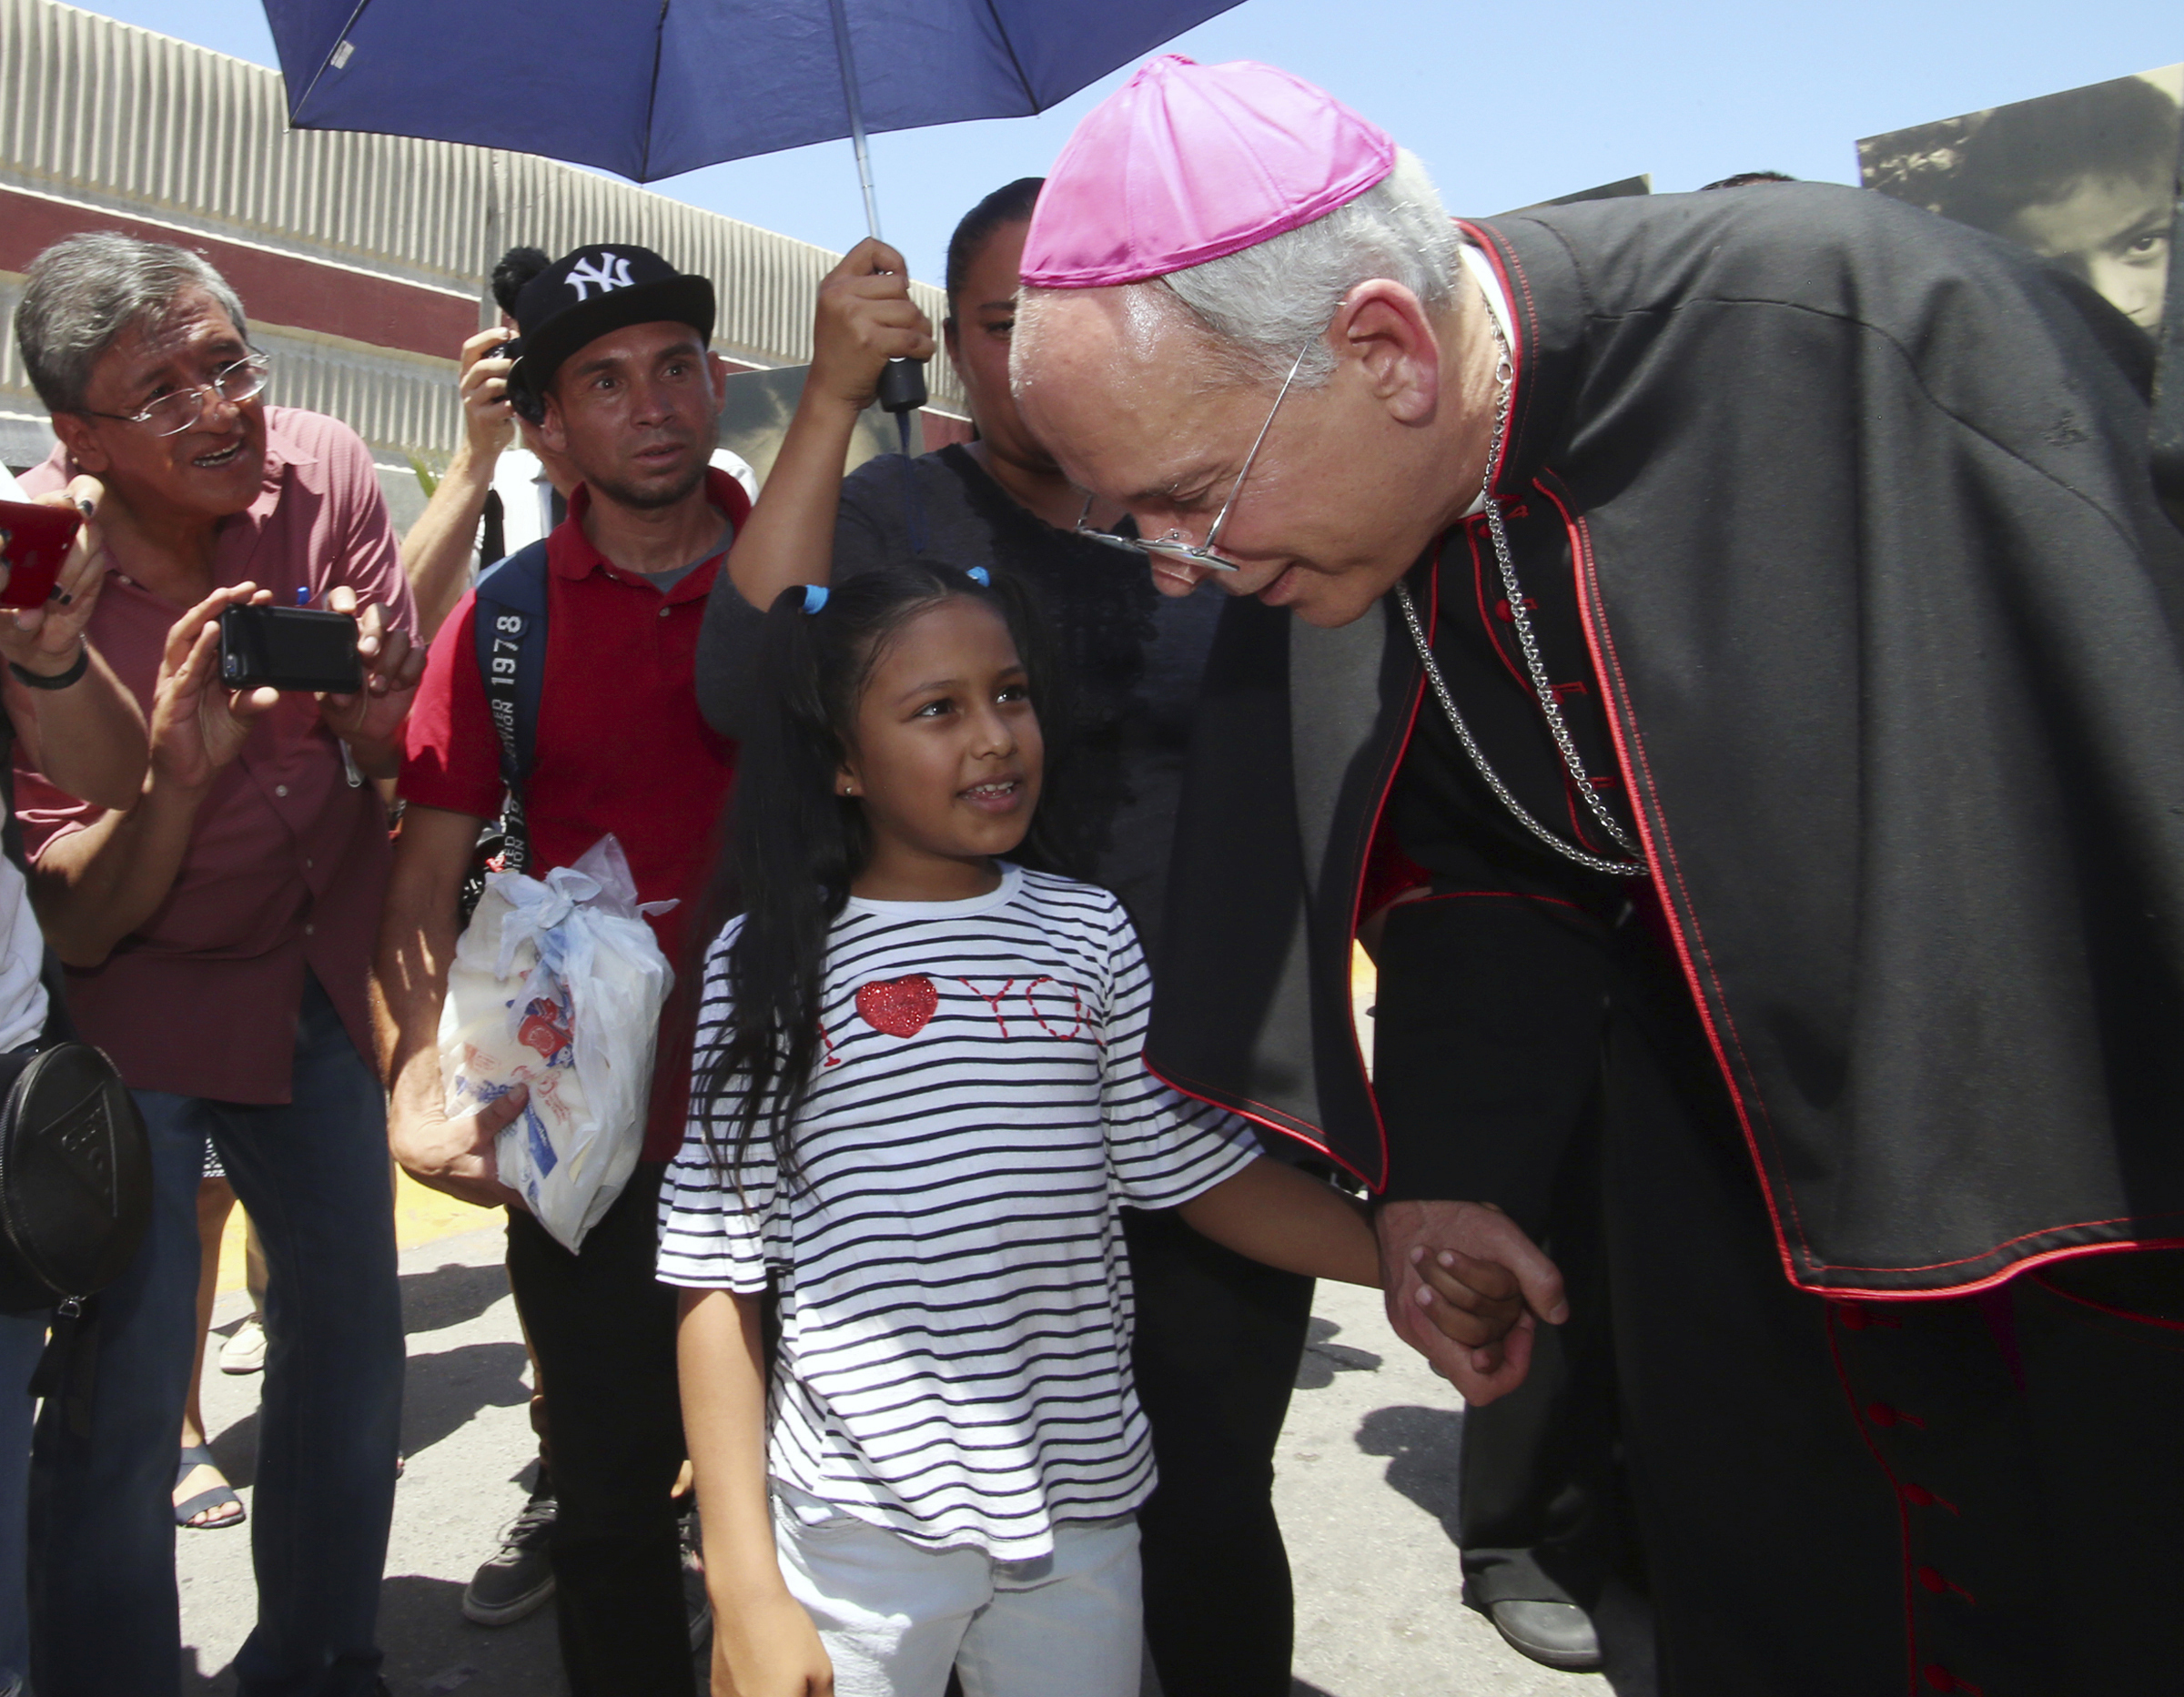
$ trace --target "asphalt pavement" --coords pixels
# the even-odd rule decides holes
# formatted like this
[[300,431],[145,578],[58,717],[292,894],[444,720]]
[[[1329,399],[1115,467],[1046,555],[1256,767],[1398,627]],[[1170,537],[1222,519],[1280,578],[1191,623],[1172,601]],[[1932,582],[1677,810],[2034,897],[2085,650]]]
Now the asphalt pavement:
[[[1323,1285],[1279,1459],[1276,1500],[1293,1562],[1299,1603],[1294,1697],[1606,1697],[1609,1681],[1547,1671],[1509,1652],[1486,1622],[1461,1606],[1454,1522],[1461,1400],[1388,1329],[1376,1293]],[[460,1590],[522,1503],[534,1448],[528,1419],[525,1354],[500,1265],[502,1236],[497,1227],[439,1237],[405,1250],[401,1268],[410,1359],[404,1432],[405,1474],[399,1484],[379,1630],[394,1697],[563,1697],[550,1609],[511,1628],[480,1629],[460,1616]],[[233,1692],[230,1666],[255,1611],[248,1529],[178,1531],[187,1694]],[[258,1379],[207,1372],[203,1401],[216,1456],[248,1503],[256,1438]],[[224,1334],[248,1311],[248,1298],[237,1290],[221,1296],[214,1324]],[[1643,1697],[1651,1682],[1640,1675],[1614,1681],[1623,1697]]]

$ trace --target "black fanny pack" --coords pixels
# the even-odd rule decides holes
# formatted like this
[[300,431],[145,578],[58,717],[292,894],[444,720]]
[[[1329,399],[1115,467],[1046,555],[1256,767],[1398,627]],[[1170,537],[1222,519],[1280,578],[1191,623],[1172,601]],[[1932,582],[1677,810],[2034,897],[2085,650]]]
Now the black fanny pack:
[[151,1212],[152,1175],[147,1135],[136,1102],[103,1051],[81,1042],[48,1039],[0,1056],[0,1313],[24,1313],[56,1308],[67,1318],[126,1268],[142,1240]]

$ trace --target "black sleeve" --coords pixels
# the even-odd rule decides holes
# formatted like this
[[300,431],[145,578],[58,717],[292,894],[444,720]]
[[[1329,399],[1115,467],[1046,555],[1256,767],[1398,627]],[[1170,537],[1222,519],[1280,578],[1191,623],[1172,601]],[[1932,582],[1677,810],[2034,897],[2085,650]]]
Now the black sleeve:
[[1441,895],[1396,906],[1389,914],[1379,957],[1374,1076],[1390,1149],[1386,1200],[1466,1200],[1495,1203],[1535,1238],[1544,1227],[1550,1197],[1564,1152],[1597,1092],[1607,1004],[1608,964],[1598,937],[1552,903],[1536,898],[1481,893]]
[[[833,560],[834,579],[837,581],[881,568],[907,556],[907,541],[899,521],[902,500],[898,484],[902,476],[900,456],[882,456],[855,470],[844,480],[837,515]],[[891,474],[892,500],[875,486],[878,478]]]
[[763,610],[753,608],[736,588],[723,563],[708,595],[695,659],[695,687],[701,712],[708,724],[719,734],[740,741],[749,711],[743,685],[756,674],[757,650],[763,623]]

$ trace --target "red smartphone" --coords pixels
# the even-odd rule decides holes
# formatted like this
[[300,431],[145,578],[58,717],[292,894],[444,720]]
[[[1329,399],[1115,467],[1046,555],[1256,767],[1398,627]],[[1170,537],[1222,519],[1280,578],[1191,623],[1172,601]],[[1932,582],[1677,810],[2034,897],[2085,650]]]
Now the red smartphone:
[[9,571],[5,588],[0,588],[0,607],[28,610],[42,607],[50,597],[75,536],[84,521],[81,512],[74,508],[0,500],[0,552]]

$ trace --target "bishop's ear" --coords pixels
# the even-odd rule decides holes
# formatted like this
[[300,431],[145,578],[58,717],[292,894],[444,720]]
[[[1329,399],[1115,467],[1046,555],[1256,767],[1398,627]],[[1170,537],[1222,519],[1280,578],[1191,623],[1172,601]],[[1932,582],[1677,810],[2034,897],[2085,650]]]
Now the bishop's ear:
[[1328,332],[1339,362],[1349,365],[1355,378],[1399,422],[1420,425],[1431,418],[1439,399],[1441,350],[1434,318],[1410,289],[1390,279],[1369,279],[1349,291]]

